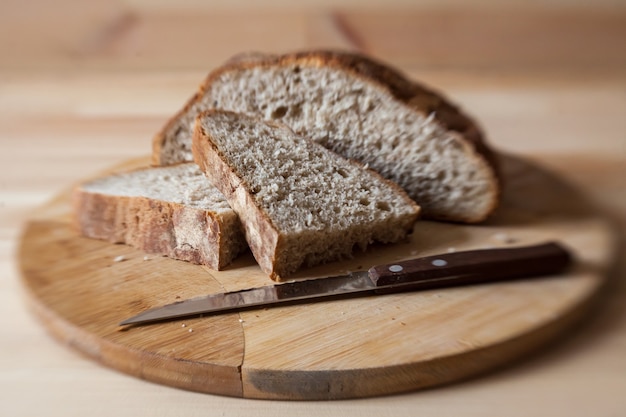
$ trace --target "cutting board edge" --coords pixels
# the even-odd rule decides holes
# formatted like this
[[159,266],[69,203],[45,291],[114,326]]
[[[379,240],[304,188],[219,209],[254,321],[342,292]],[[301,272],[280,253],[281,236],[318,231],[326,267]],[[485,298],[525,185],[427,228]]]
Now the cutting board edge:
[[394,395],[461,382],[492,373],[500,369],[509,369],[546,352],[545,348],[558,348],[559,338],[583,323],[598,307],[607,281],[603,281],[594,291],[550,322],[545,322],[529,331],[496,344],[481,347],[458,354],[412,363],[389,366],[350,370],[296,371],[260,370],[247,368],[244,363],[242,367],[243,397],[253,399],[286,400],[337,400]]
[[[241,374],[241,364],[234,367],[211,364],[201,364],[197,362],[187,361],[153,353],[147,353],[97,336],[65,319],[39,299],[29,287],[27,283],[23,283],[23,292],[28,309],[56,341],[87,358],[92,360],[105,367],[116,370],[133,377],[158,384],[191,391],[234,397],[243,397],[243,390]],[[197,375],[199,368],[207,368],[198,376],[194,376],[190,381],[186,376]],[[213,382],[207,386],[206,381]]]

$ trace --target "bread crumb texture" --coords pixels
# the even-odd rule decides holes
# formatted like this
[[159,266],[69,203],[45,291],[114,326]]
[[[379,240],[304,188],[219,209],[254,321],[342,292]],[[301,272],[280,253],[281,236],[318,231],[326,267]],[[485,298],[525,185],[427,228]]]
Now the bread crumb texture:
[[167,167],[156,167],[148,169],[136,170],[100,178],[82,185],[83,189],[88,192],[129,197],[142,197],[175,203],[199,209],[217,212],[227,212],[232,211],[223,195],[212,185],[196,164],[186,163]]
[[[460,132],[446,128],[437,118],[438,108],[421,111],[394,96],[388,86],[356,74],[348,68],[335,65],[322,65],[315,59],[296,59],[286,62],[277,61],[273,64],[231,66],[215,72],[201,94],[166,132],[161,151],[162,163],[192,159],[190,144],[194,121],[197,114],[203,110],[217,108],[259,116],[267,120],[277,120],[288,125],[296,132],[347,158],[359,161],[400,185],[423,209],[426,216],[435,218],[468,221],[482,220],[497,204],[497,182],[494,171],[488,162]],[[427,93],[425,100],[432,98],[432,93]]]
[[[222,159],[236,176],[258,209],[265,214],[285,243],[274,256],[279,267],[282,262],[291,264],[284,272],[291,272],[302,263],[309,265],[350,255],[355,247],[365,249],[372,241],[393,242],[407,236],[420,209],[399,187],[359,164],[348,160],[295,133],[288,127],[280,123],[262,121],[258,118],[222,111],[212,111],[204,114],[198,121]],[[230,201],[245,225],[250,219],[250,210],[245,207],[236,208],[237,204]]]

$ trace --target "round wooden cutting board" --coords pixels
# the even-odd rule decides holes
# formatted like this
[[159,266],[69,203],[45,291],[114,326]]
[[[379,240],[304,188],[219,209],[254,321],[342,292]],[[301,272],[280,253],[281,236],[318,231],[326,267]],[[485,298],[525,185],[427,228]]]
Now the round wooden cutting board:
[[[506,188],[499,212],[485,224],[472,226],[419,221],[409,242],[372,248],[354,259],[305,271],[295,278],[315,277],[367,268],[374,264],[451,251],[536,244],[555,239],[571,249],[577,261],[567,274],[520,281],[261,309],[126,328],[119,327],[118,322],[149,308],[205,294],[272,284],[247,253],[224,271],[216,272],[200,266],[146,254],[130,247],[79,237],[71,227],[71,194],[65,193],[38,210],[24,229],[19,256],[23,281],[35,312],[57,338],[105,365],[154,382],[201,392],[266,399],[334,399],[398,393],[458,380],[511,361],[559,336],[584,314],[604,282],[614,254],[614,237],[608,222],[580,195],[557,177],[531,163],[512,157],[503,157],[503,175]],[[135,167],[148,162],[134,160],[117,169]]]

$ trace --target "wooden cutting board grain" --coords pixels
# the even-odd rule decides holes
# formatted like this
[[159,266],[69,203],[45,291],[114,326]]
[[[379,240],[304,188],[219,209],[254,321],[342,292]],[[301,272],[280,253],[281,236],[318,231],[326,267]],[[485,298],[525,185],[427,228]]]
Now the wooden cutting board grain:
[[[559,337],[584,315],[600,293],[614,256],[615,238],[607,221],[577,191],[551,173],[525,160],[503,155],[503,175],[506,187],[499,212],[485,224],[472,226],[420,221],[408,243],[375,247],[349,261],[332,264],[301,272],[297,278],[314,277],[366,268],[374,264],[451,251],[533,244],[556,239],[572,250],[577,262],[567,274],[521,281],[262,309],[120,329],[118,322],[148,308],[204,294],[271,284],[248,253],[220,273],[200,266],[146,254],[133,248],[79,237],[71,227],[71,202],[67,191],[34,213],[22,236],[19,257],[23,281],[34,311],[53,335],[69,346],[106,365],[149,381],[201,392],[266,399],[332,399],[371,396],[409,391],[459,380],[510,362]],[[126,162],[117,170],[146,164],[146,160]]]

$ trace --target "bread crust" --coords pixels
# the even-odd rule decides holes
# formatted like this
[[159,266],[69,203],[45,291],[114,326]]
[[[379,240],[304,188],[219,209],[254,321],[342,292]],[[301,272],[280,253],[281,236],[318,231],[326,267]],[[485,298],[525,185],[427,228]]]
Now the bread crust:
[[189,112],[192,106],[205,95],[212,83],[223,74],[230,71],[253,68],[296,65],[337,68],[373,84],[386,91],[394,98],[426,117],[433,114],[436,121],[444,128],[455,133],[461,139],[472,147],[477,158],[482,159],[491,171],[493,180],[490,186],[490,193],[494,196],[487,209],[478,215],[470,215],[450,219],[437,215],[436,219],[471,223],[484,221],[497,207],[500,199],[501,177],[496,155],[486,143],[483,132],[476,122],[451,103],[441,94],[407,78],[396,70],[373,59],[357,53],[323,50],[310,50],[278,55],[265,55],[257,53],[236,56],[221,67],[211,72],[200,86],[199,90],[174,117],[170,119],[164,127],[153,139],[152,163],[160,166],[163,162],[161,155],[162,149],[170,130],[176,126],[178,119]]
[[163,255],[176,259],[204,265],[216,270],[224,268],[246,247],[237,216],[233,213],[229,216],[191,207],[181,204],[142,197],[117,196],[87,191],[78,185],[73,191],[72,199],[74,216],[73,220],[74,228],[83,236],[107,241],[113,243],[123,243],[153,254]]
[[273,223],[271,219],[257,206],[249,192],[250,187],[241,180],[241,175],[232,167],[225,162],[222,154],[209,138],[208,134],[204,131],[200,123],[195,123],[192,145],[194,159],[202,171],[206,173],[212,182],[223,194],[235,212],[239,214],[241,219],[246,219],[242,223],[244,228],[246,240],[257,262],[262,270],[275,280],[279,279],[280,271],[275,270],[277,252],[282,246],[282,239],[277,227]]

